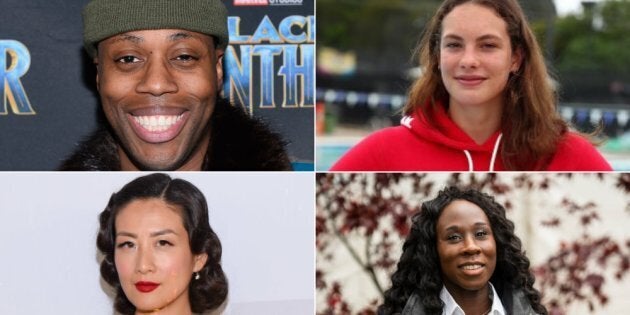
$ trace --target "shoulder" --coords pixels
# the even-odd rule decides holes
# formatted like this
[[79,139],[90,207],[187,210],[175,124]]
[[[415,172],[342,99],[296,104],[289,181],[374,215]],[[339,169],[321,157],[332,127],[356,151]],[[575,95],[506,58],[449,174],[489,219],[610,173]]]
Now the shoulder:
[[558,148],[547,170],[550,171],[612,171],[611,166],[593,144],[583,136],[574,132],[567,132],[562,138],[558,146]]
[[279,171],[292,169],[285,147],[287,143],[283,141],[280,135],[269,128],[266,123],[259,119],[251,117],[239,108],[229,104],[227,100],[218,100],[212,119],[211,135],[212,139],[207,158],[206,170],[233,171],[237,170],[250,171]]
[[76,150],[67,158],[62,163],[59,169],[61,171],[115,171],[120,169],[120,162],[118,157],[115,143],[113,138],[109,131],[105,127],[101,127],[79,143]]
[[331,171],[372,171],[387,170],[388,167],[387,158],[396,154],[399,149],[404,147],[409,140],[408,137],[413,137],[408,129],[401,126],[385,128],[374,132],[367,136],[354,146],[347,152],[332,166]]
[[356,146],[357,147],[361,146],[364,147],[372,147],[377,146],[382,149],[394,146],[401,143],[406,143],[408,137],[413,137],[412,133],[410,132],[408,128],[401,126],[397,126],[393,127],[389,127],[375,131],[360,141]]
[[537,314],[533,309],[528,299],[525,295],[523,291],[519,290],[514,290],[512,297],[512,301],[513,305],[512,305],[510,314],[536,315]]
[[405,305],[405,306],[402,311],[401,315],[424,315],[425,313],[424,308],[421,301],[419,296],[415,293],[410,296]]

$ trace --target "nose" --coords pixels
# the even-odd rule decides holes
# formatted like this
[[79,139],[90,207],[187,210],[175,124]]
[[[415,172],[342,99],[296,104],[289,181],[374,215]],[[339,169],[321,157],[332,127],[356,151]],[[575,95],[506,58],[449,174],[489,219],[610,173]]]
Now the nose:
[[141,80],[137,83],[136,90],[139,93],[148,93],[155,96],[160,96],[164,94],[177,92],[178,87],[167,62],[160,60],[158,56],[151,56],[144,68]]
[[138,248],[137,254],[136,265],[136,272],[142,274],[146,274],[155,271],[155,268],[153,259],[153,255],[151,251],[143,248]]
[[460,67],[466,69],[473,68],[477,68],[479,65],[479,60],[477,54],[474,47],[466,47],[460,60]]
[[464,245],[463,252],[466,254],[471,255],[475,255],[481,253],[481,249],[473,237],[466,237],[464,241]]

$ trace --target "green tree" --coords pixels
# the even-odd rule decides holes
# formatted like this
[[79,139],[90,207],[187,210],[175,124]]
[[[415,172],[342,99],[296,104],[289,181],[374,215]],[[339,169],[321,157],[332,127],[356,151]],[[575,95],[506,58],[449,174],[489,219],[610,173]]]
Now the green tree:
[[605,71],[610,73],[625,74],[630,73],[630,24],[630,0],[604,1],[594,12],[589,12],[579,15],[571,15],[558,19],[556,24],[557,32],[555,44],[556,59],[558,63],[558,68],[561,72],[586,70],[597,71]]

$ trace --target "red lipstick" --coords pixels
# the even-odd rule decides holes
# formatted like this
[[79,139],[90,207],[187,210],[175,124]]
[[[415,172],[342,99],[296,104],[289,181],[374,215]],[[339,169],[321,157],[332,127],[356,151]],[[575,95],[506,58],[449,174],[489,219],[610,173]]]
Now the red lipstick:
[[148,282],[140,281],[136,283],[135,284],[135,285],[138,291],[145,293],[151,292],[152,291],[156,289],[159,285],[158,283]]

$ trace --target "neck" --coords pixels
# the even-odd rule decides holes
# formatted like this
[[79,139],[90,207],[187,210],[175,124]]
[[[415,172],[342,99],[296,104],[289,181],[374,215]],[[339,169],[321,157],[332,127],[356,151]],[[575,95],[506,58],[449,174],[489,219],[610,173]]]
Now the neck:
[[444,284],[455,301],[463,310],[466,315],[484,315],[491,309],[492,303],[489,297],[489,285],[484,286],[482,289],[476,290],[466,290],[462,288]]
[[480,106],[470,105],[465,106],[450,100],[449,105],[448,114],[455,124],[459,127],[478,144],[484,144],[500,127],[502,111],[502,104],[485,104]]
[[169,302],[157,309],[143,310],[136,308],[135,315],[193,315],[189,299],[189,292],[190,291],[186,290],[183,292],[172,301]]
[[171,309],[161,309],[149,311],[146,311],[136,310],[135,315],[192,315],[192,310],[191,312],[190,308],[187,310],[180,310],[174,311]]

